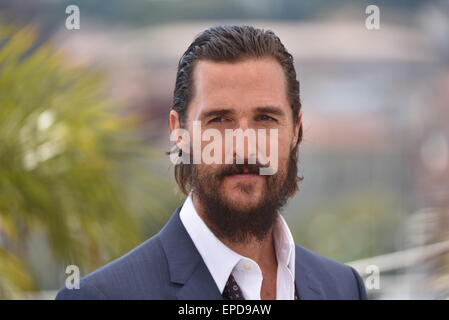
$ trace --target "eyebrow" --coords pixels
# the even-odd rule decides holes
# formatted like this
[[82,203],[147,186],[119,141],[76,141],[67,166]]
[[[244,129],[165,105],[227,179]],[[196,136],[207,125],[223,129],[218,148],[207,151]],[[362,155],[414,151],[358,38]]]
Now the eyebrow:
[[[278,107],[272,106],[260,106],[255,108],[255,112],[258,113],[265,113],[280,116],[285,116],[285,112]],[[228,115],[235,114],[235,111],[231,109],[215,109],[217,110],[213,110],[205,112],[201,115],[201,118],[207,118],[215,116],[223,116]]]
[[204,118],[206,118],[214,116],[221,115],[219,116],[227,115],[235,113],[233,110],[229,109],[216,109],[218,110],[213,110],[203,113],[201,117]]
[[282,116],[286,116],[285,115],[284,111],[277,107],[271,106],[262,106],[256,108],[256,112],[261,113],[266,113],[274,115]]

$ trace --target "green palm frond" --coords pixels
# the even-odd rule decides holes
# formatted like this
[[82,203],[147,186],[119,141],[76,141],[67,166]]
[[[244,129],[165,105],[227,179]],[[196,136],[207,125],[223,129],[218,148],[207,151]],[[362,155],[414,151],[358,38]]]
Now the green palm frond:
[[[0,296],[12,297],[15,290],[25,290],[33,287],[32,274],[25,262],[24,249],[28,234],[34,230],[43,231],[55,256],[65,263],[75,264],[90,270],[133,247],[143,239],[142,230],[137,224],[136,215],[147,207],[164,207],[169,185],[156,176],[150,177],[150,172],[144,172],[135,163],[149,157],[150,152],[140,144],[134,132],[127,129],[133,124],[134,119],[118,117],[115,104],[106,98],[103,92],[104,76],[90,70],[64,67],[64,57],[59,54],[47,43],[36,48],[36,31],[30,26],[12,33],[0,28]],[[154,197],[149,196],[131,199],[130,190],[141,187],[148,193],[154,191]],[[130,186],[130,179],[135,178],[137,182],[142,176],[147,178],[141,185]],[[135,204],[136,199],[143,204]]]

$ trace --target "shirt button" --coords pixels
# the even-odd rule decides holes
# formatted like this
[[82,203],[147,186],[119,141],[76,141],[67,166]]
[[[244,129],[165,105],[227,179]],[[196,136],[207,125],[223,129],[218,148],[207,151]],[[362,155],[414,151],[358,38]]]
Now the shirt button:
[[247,261],[244,263],[244,268],[247,270],[251,270],[252,267],[251,262]]

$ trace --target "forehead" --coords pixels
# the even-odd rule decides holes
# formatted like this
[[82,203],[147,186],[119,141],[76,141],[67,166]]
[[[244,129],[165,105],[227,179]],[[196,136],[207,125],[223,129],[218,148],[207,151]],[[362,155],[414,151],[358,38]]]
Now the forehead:
[[207,60],[201,60],[196,63],[193,76],[194,90],[194,96],[189,106],[189,113],[192,119],[196,119],[203,111],[215,108],[231,108],[242,112],[250,110],[253,108],[263,106],[280,106],[288,115],[288,110],[291,112],[287,97],[286,80],[284,72],[280,64],[274,58],[264,58],[258,59],[254,58],[236,62],[218,62]]

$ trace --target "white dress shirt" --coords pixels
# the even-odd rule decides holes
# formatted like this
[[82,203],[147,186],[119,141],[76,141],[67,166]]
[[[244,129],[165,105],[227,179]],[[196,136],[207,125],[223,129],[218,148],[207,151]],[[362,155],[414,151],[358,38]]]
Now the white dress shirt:
[[[180,211],[180,218],[183,224],[205,263],[221,293],[222,294],[231,272],[240,288],[246,300],[261,300],[260,294],[263,277],[260,267],[255,261],[239,254],[232,250],[217,238],[198,214],[193,204],[190,194],[186,199]],[[276,299],[281,300],[293,300],[295,291],[295,245],[290,231],[283,217],[279,214],[273,230],[273,234],[278,265],[277,272],[277,278]]]

